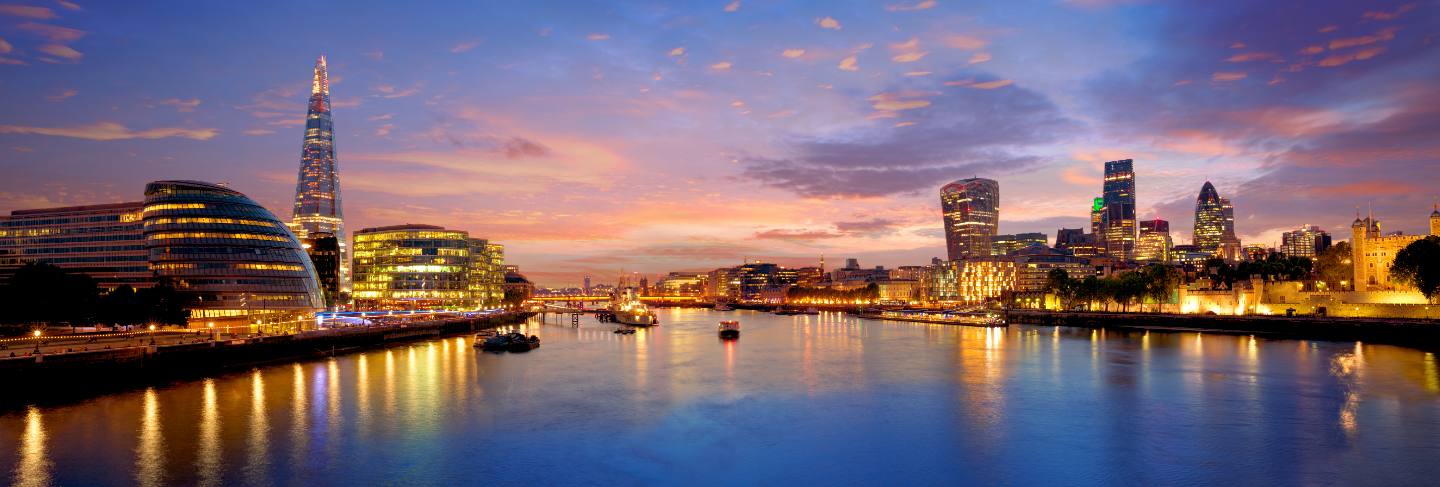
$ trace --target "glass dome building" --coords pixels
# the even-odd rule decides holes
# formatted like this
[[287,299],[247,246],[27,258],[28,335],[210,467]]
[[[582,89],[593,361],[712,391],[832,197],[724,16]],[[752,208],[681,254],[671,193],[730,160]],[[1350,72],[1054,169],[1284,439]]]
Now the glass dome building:
[[143,232],[150,268],[158,279],[168,280],[191,299],[191,326],[222,326],[291,323],[304,325],[312,312],[323,310],[324,303],[316,272],[302,245],[286,226],[268,210],[241,193],[215,184],[193,181],[156,181],[146,185],[143,215]]

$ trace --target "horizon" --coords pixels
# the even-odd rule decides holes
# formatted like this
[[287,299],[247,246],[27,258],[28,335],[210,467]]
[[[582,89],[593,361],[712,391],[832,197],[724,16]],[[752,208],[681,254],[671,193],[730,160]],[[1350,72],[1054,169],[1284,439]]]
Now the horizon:
[[938,188],[959,178],[982,177],[1000,182],[1000,234],[1088,228],[1090,201],[1101,193],[1101,166],[1108,160],[1134,159],[1139,220],[1167,219],[1177,244],[1189,241],[1196,194],[1207,180],[1235,205],[1237,234],[1245,244],[1275,245],[1281,233],[1310,223],[1345,241],[1354,214],[1367,206],[1389,231],[1420,232],[1437,197],[1440,114],[1437,98],[1436,5],[1416,2],[1326,3],[1295,11],[1242,2],[1191,4],[1093,0],[969,6],[947,1],[801,2],[720,1],[702,5],[546,3],[510,7],[445,4],[351,8],[340,2],[296,9],[286,5],[117,5],[59,2],[0,5],[0,80],[11,102],[0,115],[0,150],[7,179],[0,183],[0,211],[137,201],[148,181],[184,179],[226,183],[288,220],[293,200],[312,64],[322,54],[328,60],[338,165],[349,230],[409,223],[439,225],[505,245],[507,259],[539,285],[576,288],[587,273],[599,279],[623,269],[655,275],[733,265],[746,257],[793,266],[858,257],[863,267],[922,264],[945,255]]

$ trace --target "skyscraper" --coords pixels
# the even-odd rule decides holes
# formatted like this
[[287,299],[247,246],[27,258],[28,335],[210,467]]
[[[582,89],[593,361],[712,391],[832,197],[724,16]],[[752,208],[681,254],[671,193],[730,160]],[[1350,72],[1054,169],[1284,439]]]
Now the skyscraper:
[[1133,259],[1136,231],[1136,201],[1135,178],[1132,159],[1107,161],[1104,166],[1103,198],[1104,208],[1102,223],[1106,252],[1113,257],[1125,260]]
[[326,61],[323,55],[318,58],[314,69],[312,83],[312,92],[310,96],[292,219],[292,224],[305,233],[328,233],[335,235],[340,251],[340,261],[338,281],[342,293],[350,292],[350,251],[344,227],[337,163],[335,153]]
[[[1207,180],[1202,187],[1196,202],[1193,242],[1202,252],[1207,252],[1212,254],[1217,252],[1226,234],[1225,203],[1211,183]],[[1233,216],[1231,226],[1233,235]]]
[[1171,261],[1170,255],[1173,242],[1169,232],[1169,222],[1158,218],[1153,220],[1148,220],[1139,222],[1139,235],[1137,241],[1135,253],[1135,260],[1139,261],[1163,263]]
[[999,220],[999,198],[998,181],[980,178],[957,180],[941,188],[941,199],[948,256],[950,260],[988,256],[991,251],[991,239],[997,232]]
[[1303,225],[1296,230],[1282,233],[1282,246],[1281,250],[1291,257],[1299,257],[1314,258],[1331,246],[1331,236],[1325,231],[1313,225]]

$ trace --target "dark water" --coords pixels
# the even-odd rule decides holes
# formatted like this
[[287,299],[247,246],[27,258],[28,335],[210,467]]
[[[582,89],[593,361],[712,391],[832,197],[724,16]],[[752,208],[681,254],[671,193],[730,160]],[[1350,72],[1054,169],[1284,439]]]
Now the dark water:
[[[467,338],[451,338],[117,394],[65,406],[32,408],[0,414],[0,461],[16,484],[287,485],[624,484],[1172,484],[1176,483],[1433,485],[1440,476],[1440,369],[1434,354],[1403,348],[1346,343],[1282,341],[1190,333],[1127,333],[1017,326],[1002,330],[870,321],[834,314],[788,318],[742,311],[664,310],[661,327],[626,337],[609,333],[613,326],[587,321],[581,326],[532,323],[526,331],[542,336],[544,346],[529,355],[477,354]],[[734,344],[716,340],[716,321],[740,318],[744,336]]]

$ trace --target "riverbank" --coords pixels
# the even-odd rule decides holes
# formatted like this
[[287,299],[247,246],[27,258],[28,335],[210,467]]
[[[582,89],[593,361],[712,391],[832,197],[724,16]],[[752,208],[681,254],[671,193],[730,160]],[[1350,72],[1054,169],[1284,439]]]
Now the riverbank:
[[1010,323],[1049,326],[1177,331],[1193,331],[1234,334],[1252,334],[1283,338],[1341,341],[1357,341],[1392,344],[1429,350],[1440,349],[1440,322],[1433,320],[1406,319],[1262,316],[1092,312],[1059,312],[1040,310],[1009,310],[1007,316]]
[[7,391],[0,399],[0,408],[37,401],[48,401],[90,396],[140,385],[202,376],[212,373],[247,368],[265,364],[330,356],[386,346],[391,344],[450,335],[473,333],[478,330],[524,322],[535,313],[523,312],[475,318],[461,318],[376,326],[337,328],[303,332],[299,334],[204,340],[181,343],[7,357],[0,357],[0,387]]

